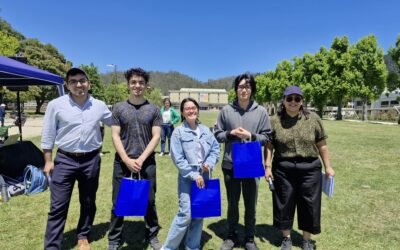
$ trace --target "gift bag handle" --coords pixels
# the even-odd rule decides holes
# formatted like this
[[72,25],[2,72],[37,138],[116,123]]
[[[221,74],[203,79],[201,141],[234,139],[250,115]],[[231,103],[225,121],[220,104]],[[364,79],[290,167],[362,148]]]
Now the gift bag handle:
[[[131,171],[130,179],[133,179],[133,172]],[[138,172],[139,178],[140,181],[141,179],[140,171]]]
[[[189,166],[197,166],[198,167],[198,171],[199,169],[200,171],[201,163],[197,163],[199,164],[189,164]],[[209,179],[211,179],[211,172],[210,168],[208,172],[209,174]]]

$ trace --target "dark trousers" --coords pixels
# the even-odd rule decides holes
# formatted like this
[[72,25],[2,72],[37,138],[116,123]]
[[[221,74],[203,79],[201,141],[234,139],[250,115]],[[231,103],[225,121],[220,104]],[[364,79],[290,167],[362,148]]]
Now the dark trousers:
[[254,239],[255,232],[256,214],[256,208],[259,182],[259,178],[234,178],[233,169],[227,169],[223,168],[224,180],[227,194],[228,206],[228,212],[227,216],[228,226],[228,238],[232,238],[236,237],[238,224],[239,220],[239,203],[241,192],[243,192],[243,196],[245,209],[245,215],[244,220],[245,222],[246,240],[250,239]]
[[295,210],[297,206],[297,216],[299,229],[314,234],[320,233],[321,199],[322,184],[321,167],[321,161],[317,158],[312,158],[308,159],[302,158],[300,159],[294,159],[274,160],[272,171],[274,178],[275,191],[273,193],[273,210],[274,226],[280,230],[291,230],[293,225]]
[[99,174],[101,159],[98,152],[78,157],[70,157],[58,152],[54,161],[55,166],[51,176],[50,188],[51,196],[50,212],[48,214],[48,218],[45,236],[44,249],[61,249],[65,224],[72,192],[76,179],[78,182],[79,194],[79,198],[81,206],[79,221],[77,227],[77,239],[88,239],[90,230],[93,223],[96,211],[96,193],[98,188]]
[[[122,238],[124,217],[115,215],[114,211],[121,183],[121,179],[124,177],[131,177],[131,172],[122,161],[117,154],[114,161],[113,183],[113,187],[112,200],[113,204],[111,214],[111,220],[108,238],[109,242],[109,245],[122,245]],[[145,236],[148,241],[157,235],[160,228],[158,223],[158,219],[155,202],[156,184],[156,164],[154,156],[150,156],[143,164],[140,174],[142,179],[146,179],[150,181],[150,190],[147,211],[146,215],[144,218],[146,226]],[[133,178],[138,178],[138,174],[133,174]]]
[[174,129],[174,126],[170,124],[162,124],[161,137],[161,152],[164,153],[165,151],[165,145],[168,138],[168,152],[170,152],[170,141],[172,133]]

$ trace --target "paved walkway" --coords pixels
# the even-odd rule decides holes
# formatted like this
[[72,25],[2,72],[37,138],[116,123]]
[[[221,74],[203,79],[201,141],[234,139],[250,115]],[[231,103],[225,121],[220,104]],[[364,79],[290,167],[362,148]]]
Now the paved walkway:
[[[28,117],[25,123],[22,127],[22,135],[24,140],[30,138],[34,137],[39,136],[41,135],[43,119],[43,115],[38,117]],[[19,132],[19,128],[16,126],[14,126],[9,129],[9,135],[16,134],[20,133]],[[8,125],[13,125],[13,120],[14,119],[6,118],[5,123],[6,127]]]

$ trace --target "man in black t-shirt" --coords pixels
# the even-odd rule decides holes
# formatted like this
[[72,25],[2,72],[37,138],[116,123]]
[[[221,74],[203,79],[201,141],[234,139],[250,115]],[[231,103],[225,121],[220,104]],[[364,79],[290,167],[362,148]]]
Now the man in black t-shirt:
[[109,242],[108,250],[117,249],[122,245],[122,233],[124,217],[116,216],[114,212],[116,201],[120,187],[122,177],[129,177],[132,175],[138,177],[140,172],[141,178],[146,179],[150,181],[150,190],[147,211],[145,216],[146,230],[145,236],[152,248],[156,250],[161,249],[162,246],[157,237],[158,232],[160,228],[155,204],[156,180],[156,164],[154,156],[154,149],[158,145],[160,138],[162,119],[159,108],[144,98],[144,92],[147,87],[149,79],[149,74],[140,68],[135,68],[127,71],[125,75],[130,94],[128,100],[115,104],[113,108],[112,123],[111,131],[113,143],[116,150],[114,163],[113,182],[113,193],[112,197],[113,205],[111,213],[111,220],[108,238]]

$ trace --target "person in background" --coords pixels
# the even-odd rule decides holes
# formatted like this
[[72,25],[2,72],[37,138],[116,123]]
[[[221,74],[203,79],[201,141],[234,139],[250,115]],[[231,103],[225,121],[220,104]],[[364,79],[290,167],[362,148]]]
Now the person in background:
[[108,250],[118,249],[122,244],[122,236],[124,217],[115,215],[114,211],[122,177],[130,177],[132,172],[135,178],[141,177],[150,181],[150,190],[147,211],[145,218],[146,229],[145,232],[146,241],[150,243],[152,249],[159,250],[162,246],[157,237],[160,227],[158,221],[156,206],[156,163],[154,155],[154,150],[159,143],[162,123],[161,113],[159,108],[144,98],[144,93],[147,88],[150,76],[147,72],[140,68],[132,68],[125,72],[125,76],[130,94],[128,100],[118,103],[113,106],[111,131],[113,144],[116,150],[114,161],[112,201],[111,222],[108,237]]
[[177,250],[185,237],[185,245],[186,249],[200,249],[203,220],[202,218],[191,218],[191,206],[190,202],[192,181],[196,182],[197,187],[204,188],[205,184],[202,174],[209,175],[218,161],[220,152],[218,143],[209,128],[199,123],[198,119],[199,109],[198,103],[193,98],[186,98],[181,103],[180,108],[183,123],[173,131],[171,142],[172,159],[179,172],[178,177],[178,186],[179,210],[170,227],[166,241],[163,247],[166,250]]
[[180,115],[171,105],[170,99],[166,97],[163,101],[164,106],[161,109],[161,113],[163,121],[162,125],[161,136],[161,149],[160,156],[163,156],[165,153],[165,145],[168,138],[168,147],[169,147],[168,151],[170,154],[171,150],[171,136],[174,129],[174,125],[178,123],[180,120]]
[[320,234],[321,198],[322,186],[321,163],[319,156],[322,159],[327,177],[334,176],[334,171],[330,164],[328,149],[326,142],[327,137],[320,118],[315,113],[309,112],[303,107],[303,94],[301,90],[298,86],[290,86],[285,89],[283,101],[280,107],[280,111],[272,119],[272,139],[265,148],[265,178],[273,178],[275,189],[273,193],[273,225],[282,232],[283,238],[281,246],[281,250],[288,250],[292,249],[292,242],[290,236],[293,225],[295,210],[297,206],[297,216],[299,229],[303,231],[303,236],[302,249],[306,250],[310,250],[314,249],[314,245],[311,239],[311,234]]
[[[50,207],[45,235],[44,250],[61,249],[64,228],[67,216],[70,201],[75,182],[78,181],[79,197],[81,207],[79,220],[76,231],[78,240],[78,250],[86,250],[90,249],[88,238],[94,219],[96,211],[96,194],[99,182],[100,162],[100,148],[102,144],[102,139],[100,129],[100,121],[109,126],[111,122],[111,113],[104,102],[96,99],[89,95],[90,83],[88,76],[81,68],[71,68],[66,74],[66,87],[70,92],[49,102],[44,117],[41,144],[44,154],[45,164],[44,171],[50,181]],[[55,144],[58,148],[54,161],[52,157],[52,150]]]
[[3,103],[0,105],[0,119],[1,125],[3,128],[4,124],[6,111],[5,110],[6,105]]
[[256,216],[256,208],[259,182],[259,178],[235,178],[233,173],[232,152],[232,142],[241,142],[242,140],[259,141],[263,146],[269,139],[268,135],[270,132],[270,121],[266,109],[252,99],[256,92],[256,83],[252,75],[245,73],[236,77],[234,81],[234,87],[236,95],[234,102],[225,106],[219,114],[217,122],[217,126],[214,132],[218,142],[225,143],[224,156],[223,155],[222,167],[227,195],[228,205],[227,217],[228,225],[228,232],[227,237],[221,246],[221,250],[231,250],[238,242],[239,202],[242,191],[245,207],[245,248],[249,250],[257,250],[258,248],[254,240]]

